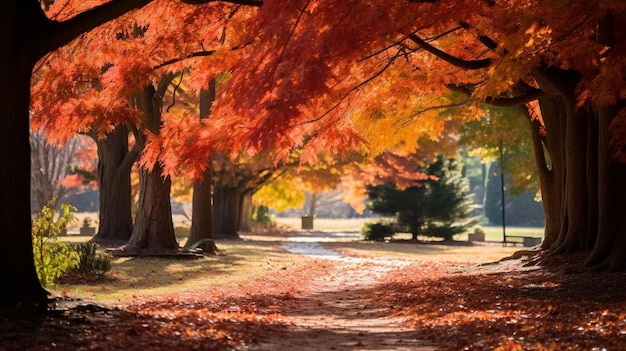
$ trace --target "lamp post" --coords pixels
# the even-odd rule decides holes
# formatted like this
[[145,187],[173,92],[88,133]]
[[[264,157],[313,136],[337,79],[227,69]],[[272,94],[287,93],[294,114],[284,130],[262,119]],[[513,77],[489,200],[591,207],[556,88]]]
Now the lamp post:
[[506,225],[505,204],[505,187],[504,170],[503,172],[504,167],[503,144],[501,139],[500,141],[500,162],[501,184],[501,199],[502,219],[503,241],[503,246],[506,246]]

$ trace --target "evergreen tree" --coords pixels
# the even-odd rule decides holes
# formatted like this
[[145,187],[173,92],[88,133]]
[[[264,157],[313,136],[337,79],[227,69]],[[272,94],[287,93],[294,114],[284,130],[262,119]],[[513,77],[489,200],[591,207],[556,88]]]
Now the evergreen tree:
[[437,157],[437,161],[429,166],[428,173],[438,178],[428,182],[427,223],[425,230],[425,234],[429,236],[440,237],[450,241],[454,235],[464,232],[469,227],[477,223],[477,219],[470,217],[477,206],[474,203],[473,196],[470,192],[469,181],[463,174],[462,166],[456,159],[446,159],[441,155]]
[[401,189],[392,183],[376,186],[369,186],[367,190],[369,201],[368,207],[374,212],[383,215],[395,217],[397,230],[411,233],[413,240],[417,240],[418,235],[424,235],[444,238],[446,240],[451,240],[453,236],[462,232],[476,223],[476,219],[469,218],[475,207],[469,188],[468,180],[463,176],[460,164],[455,159],[446,159],[440,155],[435,162],[425,169],[417,170],[431,175],[430,179],[409,187]]

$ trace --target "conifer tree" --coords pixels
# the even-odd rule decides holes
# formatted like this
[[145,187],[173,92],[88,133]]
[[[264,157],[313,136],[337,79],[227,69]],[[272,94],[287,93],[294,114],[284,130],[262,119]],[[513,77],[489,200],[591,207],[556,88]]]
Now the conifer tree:
[[391,182],[380,185],[368,187],[367,194],[370,201],[369,208],[375,213],[394,216],[398,230],[406,231],[412,234],[412,239],[416,240],[419,235],[439,237],[449,241],[455,235],[463,232],[470,226],[476,223],[476,218],[469,218],[475,207],[469,189],[468,179],[463,176],[460,164],[454,159],[446,159],[440,155],[435,162],[419,171],[429,174],[428,179],[417,183],[412,186],[402,188]]

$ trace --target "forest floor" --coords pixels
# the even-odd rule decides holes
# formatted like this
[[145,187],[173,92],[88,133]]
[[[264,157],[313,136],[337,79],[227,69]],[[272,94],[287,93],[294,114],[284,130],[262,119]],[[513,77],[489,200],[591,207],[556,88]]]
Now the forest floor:
[[494,262],[517,249],[498,245],[470,246],[465,243],[364,243],[336,233],[276,231],[244,234],[241,242],[218,242],[218,247],[225,248],[225,255],[190,261],[175,261],[148,259],[116,259],[111,272],[103,280],[87,283],[59,283],[55,290],[59,296],[55,308],[46,314],[34,315],[12,310],[0,310],[0,350],[282,350],[626,350],[626,273],[590,273],[576,268],[584,257],[575,255],[555,258],[545,266],[524,266],[524,259]]

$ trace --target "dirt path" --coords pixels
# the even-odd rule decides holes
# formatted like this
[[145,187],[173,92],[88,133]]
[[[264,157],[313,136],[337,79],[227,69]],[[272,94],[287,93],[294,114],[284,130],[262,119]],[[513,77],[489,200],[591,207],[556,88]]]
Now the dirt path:
[[250,346],[250,351],[300,350],[305,351],[318,350],[434,350],[425,342],[419,340],[415,332],[402,326],[402,320],[389,316],[372,300],[372,296],[363,293],[364,290],[375,288],[379,279],[392,270],[400,269],[408,263],[398,260],[376,261],[364,258],[343,257],[315,242],[287,242],[282,245],[289,251],[318,258],[324,267],[324,275],[312,277],[310,281],[302,283],[307,285],[306,294],[298,297],[299,304],[283,313],[290,326],[286,331],[269,335],[259,344]]

